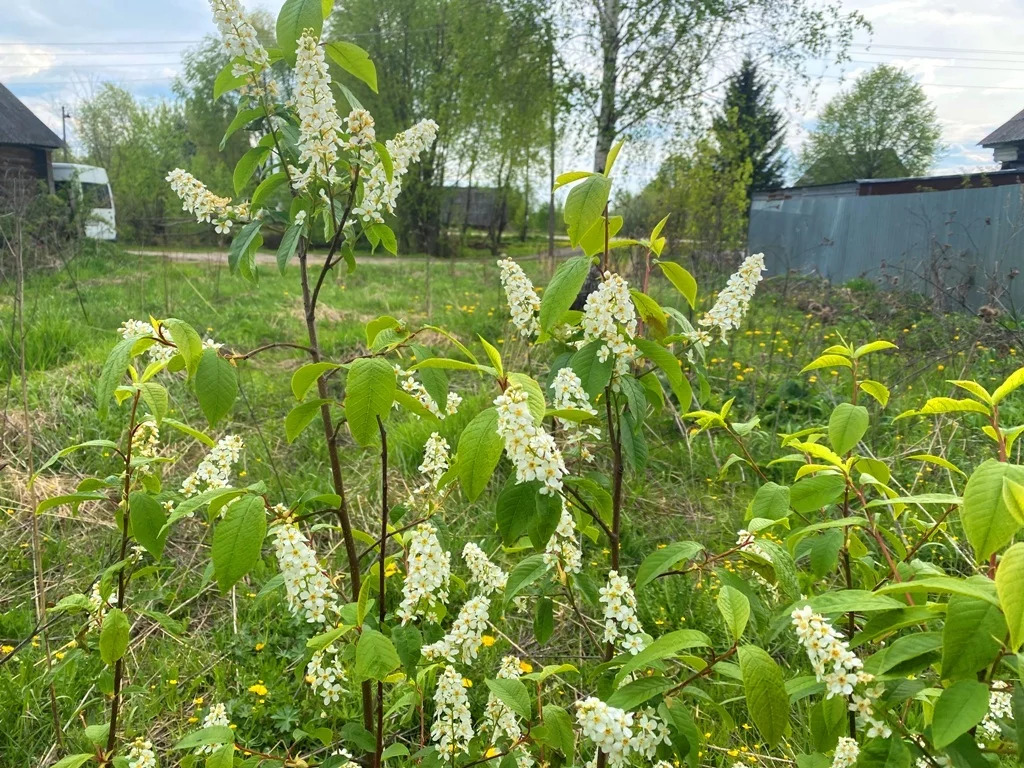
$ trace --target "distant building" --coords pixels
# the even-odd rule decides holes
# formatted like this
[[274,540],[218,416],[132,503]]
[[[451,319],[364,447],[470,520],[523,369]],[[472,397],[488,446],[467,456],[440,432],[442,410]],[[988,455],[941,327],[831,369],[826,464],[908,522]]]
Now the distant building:
[[999,162],[1003,170],[1024,168],[1024,109],[980,141],[981,146],[992,149],[994,162]]
[[0,83],[0,183],[16,178],[24,180],[35,179],[45,182],[50,191],[54,191],[54,183],[52,163],[52,151],[63,146],[63,141],[4,86]]
[[498,190],[490,187],[473,187],[447,186],[442,191],[441,220],[446,227],[459,227],[463,225],[476,229],[487,229],[494,223],[499,211]]
[[797,181],[797,187],[825,183],[836,183],[830,180],[843,181],[851,181],[859,177],[879,179],[902,177],[907,175],[907,169],[893,148],[886,147],[882,149],[858,151],[838,156],[830,156],[819,158],[812,163]]

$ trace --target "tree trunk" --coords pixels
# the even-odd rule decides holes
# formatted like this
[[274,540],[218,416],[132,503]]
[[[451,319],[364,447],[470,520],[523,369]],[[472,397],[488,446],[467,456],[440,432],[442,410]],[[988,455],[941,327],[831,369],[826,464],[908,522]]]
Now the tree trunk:
[[599,0],[599,22],[601,34],[602,62],[602,75],[600,87],[600,100],[595,149],[594,172],[603,173],[608,154],[616,136],[617,111],[616,106],[617,68],[619,48],[619,0]]

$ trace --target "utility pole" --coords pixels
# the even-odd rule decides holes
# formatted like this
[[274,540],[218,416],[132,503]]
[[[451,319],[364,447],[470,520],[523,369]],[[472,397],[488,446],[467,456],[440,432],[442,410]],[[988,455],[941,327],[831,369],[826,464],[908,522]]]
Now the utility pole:
[[66,120],[71,117],[71,113],[67,112],[66,108],[63,104],[61,107],[62,127],[63,153],[65,162],[68,162],[68,150],[66,130]]

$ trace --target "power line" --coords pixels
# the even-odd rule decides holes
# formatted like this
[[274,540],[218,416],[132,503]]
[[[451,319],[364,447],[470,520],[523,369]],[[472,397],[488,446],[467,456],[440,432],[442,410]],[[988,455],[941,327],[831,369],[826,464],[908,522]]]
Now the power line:
[[912,53],[908,52],[878,53],[867,50],[862,51],[853,51],[853,55],[867,55],[892,58],[892,59],[907,58],[914,58],[930,60],[934,59],[960,61],[967,61],[1014,64],[1024,63],[1024,59],[1012,59],[985,57],[970,57],[955,55]]
[[1013,50],[985,49],[986,48],[964,48],[944,46],[937,46],[915,45],[878,44],[869,42],[870,43],[853,43],[858,47],[866,47],[893,49],[928,50],[933,50],[951,52],[974,53],[982,53],[1012,55],[1022,55],[1021,49]]

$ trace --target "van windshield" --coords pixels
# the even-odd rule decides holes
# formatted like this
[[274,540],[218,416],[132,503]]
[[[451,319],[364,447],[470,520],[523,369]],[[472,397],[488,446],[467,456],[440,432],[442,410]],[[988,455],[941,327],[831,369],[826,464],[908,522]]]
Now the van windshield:
[[112,207],[110,194],[108,184],[82,182],[81,186],[82,190],[84,206],[88,209],[104,208],[108,209]]

